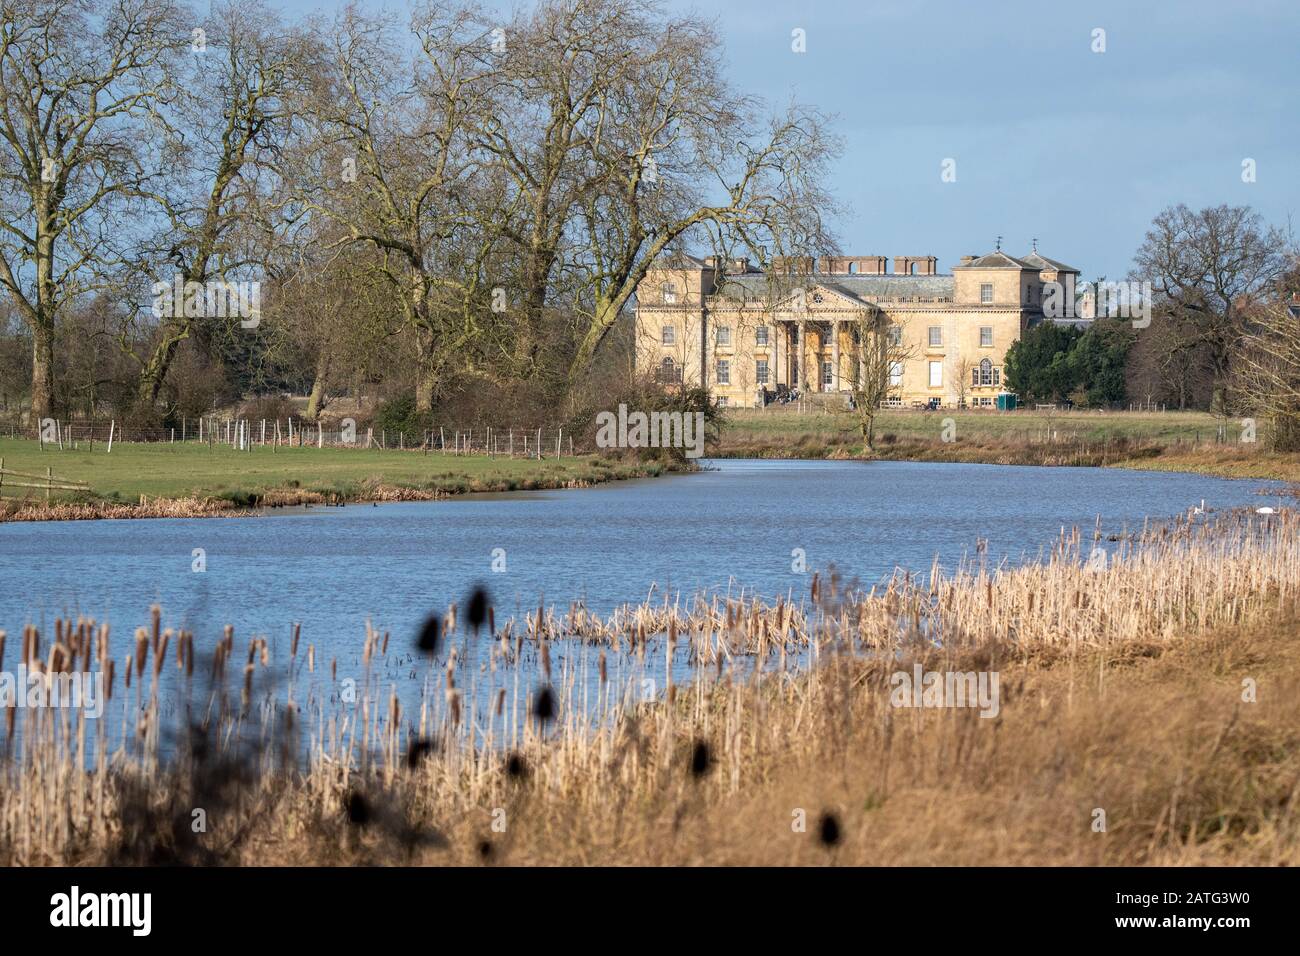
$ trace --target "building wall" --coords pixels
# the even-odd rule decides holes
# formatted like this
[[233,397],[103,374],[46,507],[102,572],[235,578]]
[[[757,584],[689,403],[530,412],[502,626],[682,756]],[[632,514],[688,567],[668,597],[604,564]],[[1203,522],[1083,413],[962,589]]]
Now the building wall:
[[[767,360],[769,391],[781,384],[821,392],[821,361],[833,361],[832,337],[813,323],[840,320],[840,391],[851,390],[856,362],[851,336],[864,304],[835,294],[804,297],[806,338],[793,348],[784,331],[792,314],[789,303],[779,303],[775,313],[765,301],[743,302],[710,294],[716,280],[710,269],[651,270],[638,292],[637,309],[636,361],[638,372],[652,372],[667,356],[683,368],[683,382],[700,385],[702,357],[705,381],[715,397],[728,405],[753,406],[757,399],[757,362]],[[906,358],[897,398],[905,405],[937,398],[945,406],[955,406],[963,397],[968,405],[993,404],[994,396],[1003,390],[1006,349],[1023,334],[1040,301],[1042,276],[1032,270],[956,267],[952,302],[911,302],[880,300],[876,304],[890,321],[902,327]],[[972,371],[986,357],[997,374],[997,385],[972,385]],[[661,290],[666,281],[674,285],[677,301],[665,304]],[[930,386],[930,365],[939,362],[941,384]],[[673,345],[663,345],[662,326],[673,325]],[[992,285],[993,302],[981,302],[981,286]],[[719,382],[719,361],[727,362],[728,382]],[[789,375],[793,357],[800,359],[798,380]],[[930,327],[939,328],[939,345],[930,345]],[[758,327],[768,328],[767,344],[759,343]],[[981,344],[983,329],[990,330],[992,345]],[[717,332],[728,328],[730,343],[722,343]],[[808,276],[810,291],[816,288],[818,275]]]

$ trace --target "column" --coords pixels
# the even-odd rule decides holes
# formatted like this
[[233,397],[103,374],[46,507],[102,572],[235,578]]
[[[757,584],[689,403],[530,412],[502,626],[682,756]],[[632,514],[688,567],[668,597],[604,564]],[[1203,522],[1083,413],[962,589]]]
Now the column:
[[840,389],[840,319],[832,319],[831,323],[832,345],[832,374],[831,391],[838,393]]
[[794,387],[803,391],[803,382],[807,381],[808,374],[805,360],[809,351],[809,334],[807,334],[807,322],[800,318],[800,325],[798,347],[794,352],[795,378]]

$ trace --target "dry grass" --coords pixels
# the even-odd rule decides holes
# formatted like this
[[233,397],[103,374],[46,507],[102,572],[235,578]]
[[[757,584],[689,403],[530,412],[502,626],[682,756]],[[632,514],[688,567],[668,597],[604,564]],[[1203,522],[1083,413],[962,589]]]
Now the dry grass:
[[[1084,411],[1042,413],[1024,410],[1009,413],[989,411],[884,411],[877,419],[875,451],[866,450],[853,413],[824,411],[801,413],[772,409],[762,410],[730,410],[716,456],[741,458],[868,459],[1051,466],[1114,467],[1201,473],[1231,478],[1254,478],[1300,482],[1300,454],[1271,452],[1264,441],[1240,442],[1240,420],[1222,420],[1205,413],[1181,412],[1160,413]],[[943,430],[951,421],[953,430],[949,440],[944,440]],[[1222,426],[1223,441],[1214,440]]]
[[[196,863],[902,864],[1300,864],[1300,518],[1288,511],[1266,519],[1246,513],[1152,530],[1099,571],[1087,566],[1093,534],[1065,536],[1045,563],[1009,571],[971,566],[924,581],[905,575],[867,592],[829,575],[814,579],[807,599],[794,605],[720,599],[630,607],[602,620],[577,607],[505,622],[478,643],[480,670],[465,663],[466,610],[450,609],[440,622],[456,653],[432,667],[380,631],[365,634],[358,704],[340,705],[335,670],[295,639],[286,680],[271,690],[269,648],[257,639],[238,649],[229,631],[210,662],[195,662],[192,638],[165,630],[160,615],[126,647],[112,648],[106,628],[87,622],[60,625],[52,642],[24,634],[25,655],[54,670],[117,668],[114,706],[131,715],[120,738],[68,711],[20,710],[0,792],[0,863]],[[999,673],[1000,713],[984,719],[973,709],[896,708],[890,702],[890,675],[917,662],[927,669]],[[163,760],[164,714],[153,688],[161,667],[174,668],[197,727]],[[673,653],[696,660],[696,677],[640,703],[634,681],[620,686],[615,661],[640,660],[664,685]],[[394,658],[402,670],[424,668],[429,689],[417,713],[402,713],[385,673]],[[581,648],[553,657],[563,632],[581,634]],[[553,721],[536,718],[542,682],[556,712]],[[191,830],[194,808],[207,812],[208,832]],[[1255,682],[1256,702],[1243,702],[1245,679]],[[1095,810],[1106,813],[1106,832],[1093,832]],[[583,676],[609,673],[593,693]]]

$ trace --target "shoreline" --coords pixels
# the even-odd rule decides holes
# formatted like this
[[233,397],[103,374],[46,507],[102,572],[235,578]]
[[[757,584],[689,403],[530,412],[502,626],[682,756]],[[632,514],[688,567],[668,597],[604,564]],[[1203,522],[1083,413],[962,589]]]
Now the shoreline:
[[242,502],[230,497],[188,495],[184,496],[142,496],[138,504],[108,500],[46,502],[38,499],[0,499],[0,523],[110,520],[220,518],[257,518],[274,509],[309,506],[338,507],[397,502],[437,501],[470,494],[499,494],[591,488],[609,482],[655,478],[667,474],[685,474],[696,469],[676,463],[657,460],[630,464],[612,461],[610,469],[599,468],[575,477],[538,476],[519,480],[458,478],[429,488],[365,481],[355,489],[322,491],[297,488],[277,488],[247,495],[252,501]]
[[[221,518],[256,518],[278,508],[359,506],[370,504],[443,500],[470,494],[487,494],[584,489],[611,482],[655,478],[673,474],[688,474],[700,469],[670,462],[655,461],[569,478],[538,477],[521,480],[461,480],[430,488],[374,482],[349,491],[279,488],[249,495],[252,504],[217,496],[142,496],[138,504],[106,500],[45,502],[38,499],[12,499],[0,502],[0,524],[15,522]],[[1024,454],[1031,445],[998,449],[974,445],[963,449],[927,449],[925,454],[911,454],[915,449],[890,446],[874,455],[855,454],[841,444],[820,454],[806,448],[723,448],[704,456],[713,460],[871,461],[1012,466],[1105,468],[1183,474],[1234,480],[1278,481],[1290,485],[1286,493],[1300,497],[1300,476],[1268,469],[1233,468],[1231,462],[1204,462],[1201,467],[1178,456],[1144,455],[1097,461],[1063,451],[1056,455]]]
[[788,448],[776,448],[770,445],[724,447],[706,456],[715,459],[862,461],[886,461],[1014,466],[1103,468],[1187,474],[1229,479],[1277,481],[1300,486],[1300,458],[1259,453],[1245,457],[1225,456],[1215,459],[1174,452],[1167,454],[1163,448],[1144,449],[1138,455],[1089,450],[1081,452],[1063,443],[1059,446],[969,444],[965,446],[939,447],[909,443],[884,444],[873,454],[865,454],[845,443],[818,443],[811,447],[809,441],[801,441]]

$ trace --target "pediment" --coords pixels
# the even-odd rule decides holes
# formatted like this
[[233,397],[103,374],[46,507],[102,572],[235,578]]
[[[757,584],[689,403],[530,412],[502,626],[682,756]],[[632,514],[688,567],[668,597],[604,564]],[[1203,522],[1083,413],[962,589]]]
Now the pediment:
[[776,313],[793,315],[823,311],[862,310],[870,308],[870,304],[842,291],[818,283],[804,288],[797,289],[776,302],[771,311]]

